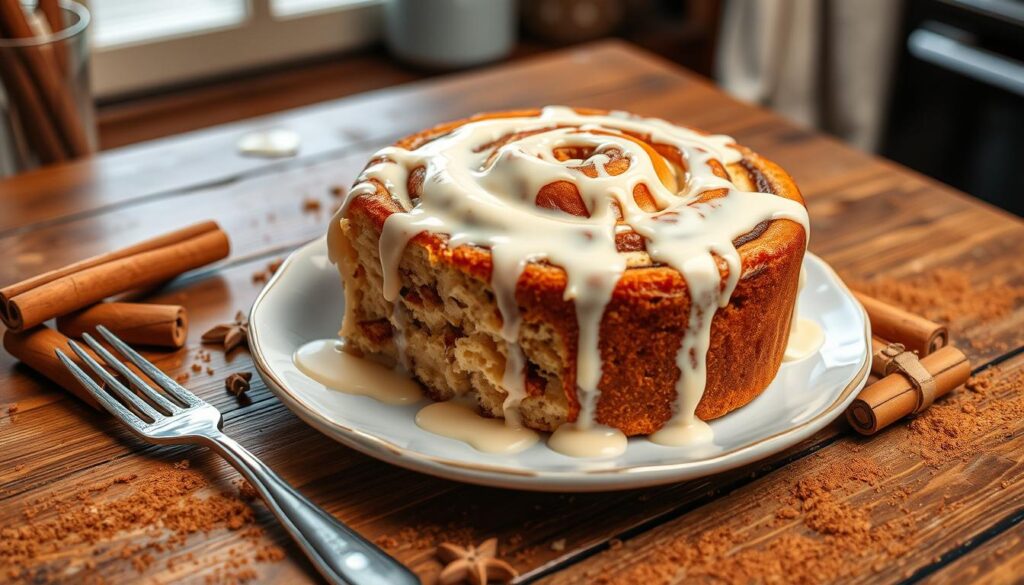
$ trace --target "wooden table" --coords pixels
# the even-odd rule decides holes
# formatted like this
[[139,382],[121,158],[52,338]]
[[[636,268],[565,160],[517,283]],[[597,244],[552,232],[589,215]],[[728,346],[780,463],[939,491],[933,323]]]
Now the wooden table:
[[[977,284],[999,277],[1015,285],[1024,284],[1024,222],[912,172],[785,121],[776,114],[732,100],[704,80],[623,44],[608,42],[484,70],[379,91],[111,151],[92,159],[0,181],[0,284],[204,219],[217,219],[233,239],[231,259],[158,292],[153,299],[183,302],[192,314],[188,349],[160,357],[160,365],[174,375],[188,370],[203,331],[249,307],[260,287],[251,275],[325,230],[332,185],[348,185],[375,149],[420,128],[475,112],[552,103],[623,109],[731,135],[789,169],[807,197],[813,225],[811,248],[849,278],[899,276],[946,267],[961,269]],[[214,375],[193,374],[188,386],[225,412],[226,430],[321,505],[368,536],[391,545],[391,551],[430,583],[440,570],[432,546],[445,537],[470,540],[499,536],[502,553],[527,579],[589,582],[602,575],[615,582],[655,559],[668,542],[697,541],[710,529],[729,529],[739,541],[721,563],[748,550],[769,550],[799,535],[829,543],[798,517],[789,521],[777,495],[790,493],[801,479],[857,456],[885,472],[874,482],[839,487],[836,497],[867,512],[873,526],[904,517],[914,521],[914,541],[905,551],[865,551],[849,581],[1006,580],[1024,573],[1024,420],[1015,420],[1012,432],[964,437],[974,453],[965,458],[927,465],[915,452],[905,423],[868,440],[857,438],[840,422],[790,450],[751,467],[699,481],[637,491],[582,495],[539,494],[475,487],[423,476],[380,463],[336,444],[299,421],[258,380],[241,403],[223,390],[224,375],[254,369],[244,350],[228,357],[213,351]],[[24,505],[34,499],[129,473],[143,474],[183,458],[220,486],[237,476],[224,463],[200,450],[149,447],[2,354],[0,368],[0,526],[19,526]],[[955,342],[969,353],[976,369],[999,361],[1004,378],[1024,365],[1024,307],[1019,303],[997,320],[959,319],[950,323]],[[159,553],[141,577],[161,581],[214,577],[223,552],[244,545],[237,532],[223,529],[190,537],[182,550]],[[281,161],[242,158],[235,153],[236,139],[248,130],[278,126],[293,128],[303,136],[301,155]],[[73,548],[39,560],[42,577],[75,581],[88,574],[112,580],[139,580],[128,559],[108,559],[82,574],[80,549]],[[258,504],[258,521],[287,552],[286,560],[254,565],[259,579],[296,582],[316,579],[310,567]],[[162,561],[190,552],[196,560],[184,569]],[[303,207],[306,197],[322,201],[319,214]],[[648,583],[671,580],[673,574],[650,573]],[[888,504],[893,493],[902,493],[900,507]]]

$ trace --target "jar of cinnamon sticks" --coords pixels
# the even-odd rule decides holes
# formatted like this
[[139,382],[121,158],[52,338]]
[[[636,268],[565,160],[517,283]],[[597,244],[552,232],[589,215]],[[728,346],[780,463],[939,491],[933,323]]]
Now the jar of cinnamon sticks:
[[21,0],[0,0],[0,176],[12,175],[38,166],[66,161],[88,155],[96,149],[94,111],[89,82],[87,32],[91,14],[82,4],[69,0],[40,0],[29,3]]

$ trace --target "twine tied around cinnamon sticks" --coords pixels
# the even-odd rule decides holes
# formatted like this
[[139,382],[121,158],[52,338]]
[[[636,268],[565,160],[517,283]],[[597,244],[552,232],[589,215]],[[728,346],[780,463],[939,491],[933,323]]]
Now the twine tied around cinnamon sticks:
[[897,371],[907,378],[918,394],[918,404],[910,414],[917,414],[931,406],[935,399],[936,389],[936,380],[914,352],[908,351],[902,343],[890,343],[881,350],[873,355],[873,362],[878,362],[885,377]]
[[872,341],[871,371],[878,379],[864,388],[847,410],[847,419],[853,428],[864,435],[872,435],[903,417],[918,415],[930,407],[935,400],[966,382],[971,372],[969,361],[964,353],[949,344],[948,330],[943,326],[863,294],[855,293],[868,314],[874,337]]

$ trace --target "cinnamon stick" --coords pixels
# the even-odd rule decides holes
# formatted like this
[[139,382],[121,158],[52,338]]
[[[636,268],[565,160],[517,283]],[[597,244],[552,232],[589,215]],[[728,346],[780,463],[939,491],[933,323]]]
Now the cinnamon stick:
[[854,292],[855,296],[865,309],[871,323],[873,335],[886,340],[903,344],[907,349],[916,352],[919,356],[924,357],[948,344],[949,338],[947,327],[924,318],[859,292]]
[[97,304],[78,312],[57,318],[57,329],[67,337],[81,338],[83,333],[95,334],[96,325],[103,325],[128,344],[176,348],[184,346],[187,335],[187,314],[183,306],[136,303],[110,302]]
[[[865,435],[872,435],[896,421],[913,413],[919,404],[918,392],[909,379],[900,373],[893,373],[865,388],[847,410],[847,419],[858,432]],[[922,358],[919,362],[935,380],[935,396],[940,398],[965,382],[970,375],[970,364],[966,356],[958,349],[952,346],[946,346]]]
[[224,258],[228,255],[230,248],[227,236],[215,222],[205,222],[116,251],[90,258],[0,289],[0,317],[10,330],[19,331],[30,328],[54,317],[65,315],[84,308],[113,295],[162,283],[184,272]]
[[184,241],[207,232],[221,229],[215,221],[204,221],[115,251],[95,256],[27,279],[0,289],[0,308],[14,296],[58,279],[86,269],[144,252],[153,250]]
[[[64,23],[63,13],[59,5],[58,0],[39,0],[37,7],[42,13],[51,34],[55,34],[61,31],[65,28]],[[54,57],[56,61],[60,72],[67,78],[70,74],[68,47],[66,43],[62,41],[54,41],[53,46]]]
[[[99,405],[80,383],[65,367],[56,356],[55,352],[58,348],[102,386],[104,385],[68,346],[69,339],[62,334],[44,326],[20,333],[6,331],[3,338],[3,344],[6,351],[29,367],[70,392],[93,407],[98,409]],[[92,357],[103,363],[87,346],[83,348]]]
[[9,98],[20,115],[19,118],[26,137],[41,163],[49,164],[63,161],[67,158],[62,141],[43,106],[42,100],[26,68],[10,49],[0,49],[0,77]]
[[[38,46],[22,47],[19,54],[24,57],[23,61],[54,121],[68,153],[73,157],[84,156],[92,150],[72,95],[67,85],[63,83],[63,75],[52,51],[47,51]],[[34,34],[19,0],[0,0],[0,22],[6,35],[12,38],[32,38]]]

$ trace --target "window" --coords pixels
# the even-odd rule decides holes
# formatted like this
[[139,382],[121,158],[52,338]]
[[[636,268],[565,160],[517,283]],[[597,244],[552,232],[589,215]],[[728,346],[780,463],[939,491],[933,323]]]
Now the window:
[[271,0],[271,6],[272,14],[277,17],[288,17],[298,15],[335,9],[343,5],[357,3],[352,0]]
[[93,0],[92,5],[94,16],[95,30],[93,39],[96,47],[105,48],[200,32],[242,23],[246,17],[246,4],[238,0],[179,0],[173,3],[159,0]]
[[92,0],[90,5],[94,15],[92,38],[93,91],[99,97],[109,97],[192,81],[228,72],[274,64],[309,56],[356,47],[371,43],[379,37],[381,10],[380,0],[174,0]]

